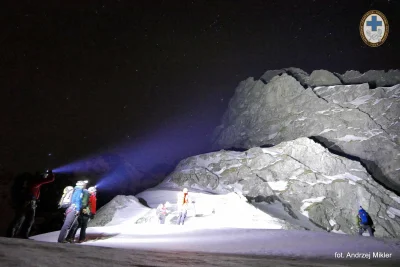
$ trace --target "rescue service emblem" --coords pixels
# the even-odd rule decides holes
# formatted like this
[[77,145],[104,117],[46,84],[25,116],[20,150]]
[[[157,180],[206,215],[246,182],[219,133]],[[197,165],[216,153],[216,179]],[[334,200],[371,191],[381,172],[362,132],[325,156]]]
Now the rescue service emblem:
[[368,46],[373,47],[377,47],[383,44],[387,38],[389,31],[389,26],[388,21],[384,14],[377,10],[371,10],[365,13],[361,20],[360,25],[360,34],[362,39]]

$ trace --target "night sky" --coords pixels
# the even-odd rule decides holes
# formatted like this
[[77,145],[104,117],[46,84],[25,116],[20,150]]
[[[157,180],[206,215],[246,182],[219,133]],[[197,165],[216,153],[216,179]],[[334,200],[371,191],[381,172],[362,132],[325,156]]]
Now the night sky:
[[[324,69],[342,73],[349,69],[364,71],[371,69],[399,69],[400,57],[399,49],[400,1],[324,1],[246,1],[98,1],[94,4],[70,3],[75,1],[17,1],[19,6],[1,8],[0,63],[0,165],[7,170],[20,172],[37,170],[50,166],[54,167],[100,153],[123,148],[134,165],[147,163],[147,167],[157,163],[173,164],[181,158],[210,151],[210,138],[213,130],[218,125],[237,84],[250,76],[258,78],[267,70],[288,67],[298,67],[310,72],[315,69]],[[364,13],[376,8],[387,16],[390,28],[388,39],[381,47],[371,48],[364,44],[359,35],[359,23]]]

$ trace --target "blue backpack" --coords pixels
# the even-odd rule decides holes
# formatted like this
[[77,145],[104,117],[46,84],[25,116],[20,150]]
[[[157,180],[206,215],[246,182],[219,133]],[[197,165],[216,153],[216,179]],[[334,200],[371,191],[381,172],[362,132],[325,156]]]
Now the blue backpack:
[[361,219],[361,224],[366,225],[370,224],[369,223],[369,218],[368,214],[364,209],[360,209],[359,211],[360,221]]
[[78,186],[77,185],[74,189],[71,199],[71,204],[75,205],[75,209],[78,211],[80,211],[82,206],[83,188]]

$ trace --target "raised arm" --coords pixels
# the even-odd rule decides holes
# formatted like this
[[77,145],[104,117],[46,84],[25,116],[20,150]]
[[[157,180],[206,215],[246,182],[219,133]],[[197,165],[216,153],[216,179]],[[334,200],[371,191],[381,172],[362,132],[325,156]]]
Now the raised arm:
[[43,179],[40,180],[35,183],[33,187],[40,187],[41,185],[53,182],[55,180],[55,176],[52,172],[51,174],[49,174],[50,177]]

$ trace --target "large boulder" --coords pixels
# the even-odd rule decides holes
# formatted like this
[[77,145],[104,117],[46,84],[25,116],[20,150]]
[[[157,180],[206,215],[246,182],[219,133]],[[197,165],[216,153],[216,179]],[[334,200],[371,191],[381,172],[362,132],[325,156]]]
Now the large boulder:
[[[313,87],[303,88],[304,76],[300,82],[291,75],[283,73],[279,76],[273,77],[268,83],[250,78],[240,83],[222,119],[222,124],[218,126],[214,134],[214,145],[216,149],[238,148],[245,149],[257,146],[275,145],[284,141],[293,140],[300,137],[312,137],[316,140],[336,153],[360,160],[373,175],[373,177],[394,191],[400,192],[400,144],[398,135],[400,128],[400,85],[370,89],[368,84]],[[297,71],[296,77],[300,76]]]
[[227,151],[223,150],[191,157],[181,161],[176,168],[164,181],[159,187],[166,187],[176,185],[189,187],[193,191],[201,190],[209,193],[224,194],[231,192],[238,192],[246,196],[251,203],[268,213],[273,214],[277,206],[283,206],[291,216],[282,219],[289,221],[293,225],[304,225],[304,217],[321,228],[350,234],[356,232],[355,216],[361,204],[370,214],[376,226],[376,235],[384,237],[400,237],[400,198],[374,181],[360,163],[331,153],[321,145],[308,138],[300,138],[293,141],[284,142],[276,146],[268,148],[255,147],[243,152]]
[[98,211],[96,215],[93,220],[90,220],[89,225],[91,227],[110,225],[118,224],[125,221],[125,219],[130,218],[131,214],[139,214],[145,212],[149,209],[142,205],[136,197],[131,196],[118,195],[100,209]]
[[312,72],[308,79],[308,84],[311,86],[322,86],[337,85],[341,84],[341,82],[338,77],[337,77],[332,73],[326,70],[316,70]]

